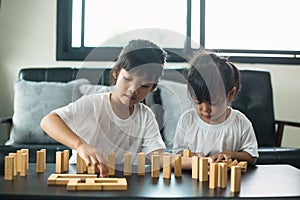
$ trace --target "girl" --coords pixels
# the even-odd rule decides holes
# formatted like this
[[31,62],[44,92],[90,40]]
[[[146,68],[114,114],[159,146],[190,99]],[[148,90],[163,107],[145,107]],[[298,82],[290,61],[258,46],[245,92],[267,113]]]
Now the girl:
[[[257,144],[256,137],[251,122],[247,119],[245,115],[229,106],[236,96],[240,88],[240,73],[236,66],[232,63],[212,53],[208,53],[198,52],[192,60],[187,79],[188,81],[188,91],[194,103],[194,108],[186,111],[180,118],[177,127],[173,145],[173,153],[180,153],[185,149],[190,149],[194,155],[202,157],[206,156],[210,158],[210,162],[217,162],[222,160],[233,159],[242,160],[254,164],[258,155]],[[183,168],[191,168],[191,158],[184,158],[183,163]]]
[[[107,163],[106,156],[111,152],[116,152],[116,165],[123,162],[124,153],[129,152],[145,152],[149,157],[154,151],[164,153],[165,145],[161,137],[158,125],[153,112],[146,106],[139,102],[143,101],[148,93],[156,89],[157,84],[162,74],[164,65],[166,60],[166,52],[150,41],[144,40],[132,40],[123,49],[113,67],[111,75],[115,84],[114,90],[110,93],[103,93],[84,96],[78,100],[64,107],[55,110],[45,116],[41,122],[42,129],[50,136],[59,142],[75,150],[70,160],[71,163],[76,161],[76,152],[84,159],[88,166],[93,165],[98,167],[102,176],[105,176],[107,172]],[[137,158],[134,156],[132,161],[136,163]]]

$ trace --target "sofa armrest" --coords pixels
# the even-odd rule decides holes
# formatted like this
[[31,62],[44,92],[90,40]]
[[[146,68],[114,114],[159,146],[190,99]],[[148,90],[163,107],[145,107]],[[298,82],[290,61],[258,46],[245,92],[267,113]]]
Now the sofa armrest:
[[279,120],[275,120],[275,124],[277,125],[276,135],[277,133],[277,146],[280,147],[281,145],[282,139],[284,128],[287,124],[287,126],[291,126],[300,128],[300,123],[296,122],[285,121]]
[[9,139],[10,135],[10,131],[12,126],[13,120],[12,122],[12,117],[7,117],[3,118],[0,118],[0,124],[7,124],[7,136]]

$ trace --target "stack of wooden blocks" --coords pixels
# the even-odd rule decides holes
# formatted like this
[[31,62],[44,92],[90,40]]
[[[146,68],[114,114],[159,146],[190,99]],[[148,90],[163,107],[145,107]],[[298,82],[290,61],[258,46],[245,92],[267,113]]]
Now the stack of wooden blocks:
[[[209,168],[208,158],[205,157],[191,156],[191,150],[185,149],[182,156],[178,155],[164,154],[162,159],[163,167],[163,179],[170,179],[171,177],[172,168],[174,168],[174,177],[182,177],[182,157],[191,157],[192,161],[192,179],[196,179],[202,182],[209,181],[209,188],[211,189],[227,187],[228,171],[231,171],[230,180],[230,192],[239,192],[241,183],[241,173],[247,171],[247,162],[243,161],[239,162],[236,160],[218,163],[211,163]],[[78,154],[77,157],[76,174],[63,174],[69,172],[69,150],[56,151],[56,173],[49,176],[48,181],[48,185],[67,185],[68,190],[127,190],[127,183],[125,178],[97,178],[98,171],[93,166],[87,167],[85,162]],[[4,180],[13,180],[18,174],[25,177],[28,173],[29,149],[22,149],[14,153],[9,153],[9,155],[5,157],[5,171]],[[151,157],[151,178],[159,178],[161,167],[161,155],[158,153],[153,153]],[[46,149],[42,149],[36,152],[36,173],[46,172]],[[124,165],[123,176],[132,176],[132,152],[128,152],[124,154]],[[138,162],[137,173],[140,177],[145,175],[145,153],[141,152],[138,155]],[[114,176],[116,167],[115,160],[116,156],[114,152],[108,154],[108,160],[109,176]]]
[[[247,162],[245,161],[238,162],[237,160],[232,161],[230,158],[228,162],[212,163],[211,163],[208,171],[208,167],[209,165],[208,163],[208,159],[209,158],[205,157],[192,156],[192,177],[193,179],[197,179],[201,182],[209,181],[209,188],[211,189],[220,188],[224,189],[227,188],[228,173],[229,169],[231,171],[230,180],[230,191],[233,192],[238,192],[240,191],[241,181],[241,172],[246,172],[247,168]],[[190,153],[186,153],[190,150],[186,150],[186,151],[187,152],[182,155],[191,157]]]
[[16,175],[17,177],[18,173],[20,176],[27,176],[28,172],[29,153],[29,150],[27,149],[21,149],[14,153],[10,153],[6,156],[5,157],[5,161],[4,176],[4,180],[13,180]]
[[[14,153],[9,153],[8,156],[5,156],[5,162],[4,179],[7,180],[13,180],[15,176],[19,175],[22,176],[26,176],[28,175],[29,161],[29,149],[21,149]],[[37,173],[44,172],[46,169],[46,149],[42,149],[36,152],[36,171]]]
[[[63,173],[68,172],[68,166],[69,154],[68,150],[63,152],[56,152],[56,174],[51,174],[48,178],[48,185],[66,185],[68,190],[127,190],[127,182],[125,178],[98,178],[96,173],[100,172],[93,166],[87,166],[85,161],[77,153],[76,170],[76,174],[60,174]],[[131,175],[131,166],[132,154],[127,152],[124,156],[124,175],[126,176]],[[108,155],[109,177],[115,175],[115,153],[113,152]],[[142,162],[143,153],[139,153],[139,162]]]

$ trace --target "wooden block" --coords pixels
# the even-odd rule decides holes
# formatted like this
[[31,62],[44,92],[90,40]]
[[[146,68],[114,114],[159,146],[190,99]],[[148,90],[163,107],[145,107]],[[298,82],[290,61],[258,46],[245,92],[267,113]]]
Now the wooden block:
[[87,169],[85,161],[81,158],[79,154],[77,153],[76,169],[76,173],[78,174],[82,174],[86,172],[86,170],[87,172],[86,167]]
[[87,178],[85,182],[80,182],[77,180],[71,180],[67,185],[67,190],[127,190],[127,182],[125,178]]
[[9,156],[12,156],[14,161],[13,168],[13,176],[17,176],[17,154],[15,153],[9,153]]
[[199,163],[199,181],[202,182],[208,181],[208,158],[200,158]]
[[76,179],[72,180],[69,180],[67,183],[67,190],[74,190],[75,191],[77,187],[77,185],[79,181]]
[[5,164],[4,173],[4,180],[13,180],[14,178],[14,157],[12,156],[5,156],[5,162],[4,166]]
[[169,155],[164,155],[163,160],[163,178],[165,178],[170,179],[171,177],[171,172],[172,168],[171,163],[171,156]]
[[[21,149],[22,154],[23,153],[26,153],[27,157],[26,155],[26,162],[25,160],[26,166],[26,171],[28,171],[29,163],[29,149]],[[27,172],[26,173],[27,175]]]
[[20,173],[21,169],[21,163],[22,151],[21,150],[17,150],[17,172]]
[[124,176],[131,176],[132,172],[132,153],[130,152],[128,152],[124,154]]
[[27,155],[28,157],[27,153],[22,153],[21,156],[20,172],[20,176],[26,176],[27,174],[27,168],[28,167],[27,158],[28,158]]
[[69,150],[64,150],[63,153],[63,172],[68,172],[69,170]]
[[177,155],[175,156],[174,167],[174,173],[175,177],[181,177],[182,175],[182,157],[181,155]]
[[90,174],[95,174],[96,173],[95,166],[93,165],[89,166],[87,168],[87,173]]
[[233,166],[231,167],[231,171],[230,188],[230,192],[236,193],[234,192],[240,192],[241,180],[241,167],[239,166]]
[[81,181],[81,182],[86,180],[88,178],[97,178],[97,174],[52,174],[48,177],[47,182],[47,184],[50,185],[67,185],[70,180],[76,180]]
[[45,163],[44,152],[42,151],[36,151],[36,172],[39,173],[44,172],[45,168],[45,165],[44,167]]
[[144,152],[140,152],[139,154],[138,152],[138,175],[140,176],[144,176],[145,174],[145,154]]
[[46,171],[46,165],[47,167],[46,162],[47,164],[46,160],[46,156],[47,154],[46,153],[46,149],[40,149],[41,153],[42,151],[44,155],[43,154],[44,164],[44,171]]
[[114,176],[115,174],[115,161],[116,157],[115,152],[112,152],[108,154],[108,164],[109,172],[109,176]]
[[199,179],[199,157],[197,156],[192,156],[192,179]]
[[159,178],[160,174],[160,155],[158,154],[153,154],[151,158],[151,177],[154,178]]
[[62,173],[63,171],[63,152],[59,151],[57,151],[56,154],[56,173]]
[[218,187],[222,188],[226,188],[227,186],[227,163],[218,163]]
[[191,157],[191,150],[189,149],[184,149],[183,152],[183,157]]
[[125,178],[116,178],[112,180],[108,179],[103,179],[97,178],[96,181],[96,183],[101,183],[103,187],[102,186],[103,190],[127,190],[127,182]]
[[247,161],[241,161],[237,164],[241,167],[242,172],[246,172],[247,170]]
[[230,170],[232,166],[236,166],[238,163],[239,162],[235,159],[234,161],[228,163],[228,170]]
[[211,163],[210,165],[210,169],[209,184],[209,188],[211,189],[215,189],[217,187],[218,175],[218,163]]

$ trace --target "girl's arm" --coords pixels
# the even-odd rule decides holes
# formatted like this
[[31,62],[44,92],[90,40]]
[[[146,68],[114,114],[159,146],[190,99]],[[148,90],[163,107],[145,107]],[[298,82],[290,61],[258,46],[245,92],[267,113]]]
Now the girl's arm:
[[218,162],[224,160],[226,161],[231,158],[232,159],[237,159],[239,161],[246,161],[250,164],[255,164],[257,159],[256,157],[252,157],[248,152],[244,151],[242,151],[238,152],[229,150],[225,150],[225,151],[215,154],[211,156],[210,155],[211,161],[212,162]]
[[[182,169],[187,170],[192,169],[192,160],[192,156],[197,156],[201,158],[201,157],[205,157],[205,155],[201,153],[193,153],[192,151],[191,156],[191,157],[188,157],[182,156],[181,160],[182,158]],[[174,166],[174,161],[172,163]]]
[[163,157],[164,155],[168,155],[172,156],[173,155],[169,153],[164,151],[164,149],[159,149],[154,151],[153,151],[148,154],[148,158],[149,158],[151,162],[151,158],[153,154],[154,155],[158,154],[160,157],[160,166],[163,167]]
[[53,112],[45,116],[42,120],[40,125],[43,130],[51,137],[55,140],[71,148],[76,150],[82,159],[84,159],[87,165],[87,166],[94,165],[98,167],[102,176],[106,175],[108,170],[106,166],[107,162],[105,158],[102,154],[102,153],[85,142],[70,129],[59,116],[59,115]]

